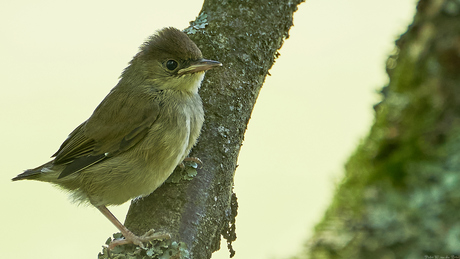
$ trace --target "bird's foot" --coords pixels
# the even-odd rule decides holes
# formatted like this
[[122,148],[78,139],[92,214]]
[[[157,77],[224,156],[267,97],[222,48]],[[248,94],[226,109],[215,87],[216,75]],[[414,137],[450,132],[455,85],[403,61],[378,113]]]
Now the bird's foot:
[[184,169],[185,167],[184,162],[195,162],[199,167],[200,168],[204,167],[203,166],[203,162],[198,158],[196,157],[187,157],[178,165],[182,168],[180,169]]
[[124,238],[125,239],[118,239],[111,241],[108,247],[109,249],[110,250],[116,247],[116,246],[128,244],[133,244],[141,247],[144,248],[144,243],[154,240],[170,239],[171,237],[169,234],[165,233],[156,233],[153,228],[141,236],[137,236],[131,232],[125,233],[123,234]]

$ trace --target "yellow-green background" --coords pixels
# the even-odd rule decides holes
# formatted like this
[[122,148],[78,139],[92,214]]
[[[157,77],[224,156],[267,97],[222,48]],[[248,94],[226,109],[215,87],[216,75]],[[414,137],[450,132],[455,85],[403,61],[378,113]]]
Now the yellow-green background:
[[[415,11],[415,0],[394,0],[380,1],[358,0],[307,0],[295,15],[294,26],[261,92],[251,119],[240,156],[235,178],[235,188],[239,203],[237,222],[236,258],[284,258],[297,252],[322,216],[333,194],[334,185],[340,180],[343,164],[370,127],[373,116],[372,105],[380,99],[375,92],[387,82],[384,66],[387,55],[391,53],[397,35],[404,32]],[[163,1],[7,1],[0,2],[0,106],[1,132],[0,214],[2,229],[0,233],[0,258],[95,258],[103,242],[117,229],[94,208],[73,205],[69,202],[65,193],[45,183],[26,181],[12,183],[10,179],[25,169],[34,167],[46,162],[72,130],[91,115],[92,111],[117,82],[119,74],[137,51],[138,46],[156,30],[166,26],[173,26],[183,29],[195,18],[201,8],[201,0]],[[123,221],[129,204],[111,209]],[[225,245],[212,258],[228,258]]]

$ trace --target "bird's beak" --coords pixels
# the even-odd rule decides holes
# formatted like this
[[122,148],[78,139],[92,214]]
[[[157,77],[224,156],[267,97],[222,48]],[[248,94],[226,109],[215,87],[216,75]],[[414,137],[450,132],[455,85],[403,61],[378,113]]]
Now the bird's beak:
[[213,68],[216,67],[222,66],[222,63],[216,61],[204,59],[200,59],[191,63],[190,66],[189,66],[178,71],[178,74],[181,75],[189,73],[193,73],[198,72],[205,71]]

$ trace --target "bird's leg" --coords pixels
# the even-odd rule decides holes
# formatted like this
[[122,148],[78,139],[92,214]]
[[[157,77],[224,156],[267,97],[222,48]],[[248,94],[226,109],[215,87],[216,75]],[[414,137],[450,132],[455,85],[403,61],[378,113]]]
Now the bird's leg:
[[183,170],[185,167],[184,162],[185,162],[189,161],[194,162],[199,165],[199,168],[202,168],[203,163],[199,158],[195,157],[186,157],[179,165]]
[[143,242],[147,242],[152,240],[167,239],[171,238],[169,234],[161,233],[155,233],[153,229],[152,229],[147,232],[142,236],[137,236],[128,229],[108,210],[106,206],[103,205],[95,207],[118,228],[124,237],[126,239],[121,239],[113,240],[109,245],[109,249],[112,249],[119,245],[129,244],[132,243],[141,247],[144,247]]

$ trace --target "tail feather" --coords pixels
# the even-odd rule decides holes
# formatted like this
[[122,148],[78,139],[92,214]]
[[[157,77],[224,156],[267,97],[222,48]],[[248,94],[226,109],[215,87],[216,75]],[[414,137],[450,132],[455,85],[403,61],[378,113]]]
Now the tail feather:
[[12,177],[12,181],[15,181],[28,179],[30,180],[38,178],[39,174],[43,173],[39,170],[34,169],[30,169],[28,170],[27,170],[13,178]]
[[35,180],[39,178],[42,174],[52,171],[52,170],[49,169],[52,168],[53,164],[51,163],[54,161],[51,161],[34,169],[30,169],[26,170],[22,173],[13,178],[12,177],[12,181],[25,180]]

